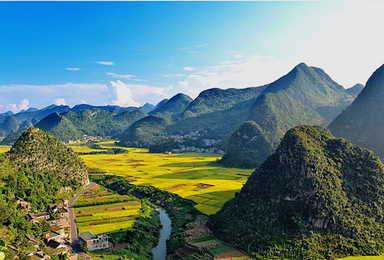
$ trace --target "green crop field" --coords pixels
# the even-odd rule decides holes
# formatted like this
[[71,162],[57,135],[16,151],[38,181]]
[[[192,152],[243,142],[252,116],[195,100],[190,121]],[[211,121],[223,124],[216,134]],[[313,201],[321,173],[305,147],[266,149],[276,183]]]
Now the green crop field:
[[[125,197],[108,191],[104,188],[97,185],[96,187],[81,195],[75,203],[76,223],[77,221],[79,233],[89,231],[95,234],[104,233],[112,233],[123,229],[127,229],[133,226],[135,219],[139,217],[141,205],[140,200],[134,197],[125,195]],[[120,202],[115,203],[114,200],[117,197],[125,201],[124,202]],[[92,207],[91,203],[98,203]]]
[[[212,154],[185,153],[167,155],[169,154],[148,153],[148,149],[130,148],[126,148],[130,153],[113,155],[107,154],[81,155],[81,156],[88,168],[98,169],[102,172],[113,175],[122,176],[132,183],[138,185],[151,185],[157,188],[178,194],[184,198],[192,200],[197,203],[196,208],[202,212],[209,215],[217,212],[223,206],[225,202],[234,197],[235,192],[240,190],[253,170],[249,170],[221,167],[214,162],[221,156]],[[84,146],[71,146],[71,148],[77,152],[89,152],[94,150]],[[110,148],[115,147],[114,142],[100,142],[102,148]]]
[[4,153],[10,150],[11,146],[7,145],[0,145],[0,153]]
[[347,260],[384,260],[384,256],[349,256],[351,257],[342,258],[340,259]]

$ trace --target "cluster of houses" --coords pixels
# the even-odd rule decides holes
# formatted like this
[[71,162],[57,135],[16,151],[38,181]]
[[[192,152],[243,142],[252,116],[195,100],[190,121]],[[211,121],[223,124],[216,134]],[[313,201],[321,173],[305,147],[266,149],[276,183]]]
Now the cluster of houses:
[[[40,248],[40,243],[32,235],[28,234],[25,236],[28,242],[32,244],[35,250],[30,250],[25,253],[29,256],[31,260],[50,260],[52,255],[56,255],[67,254],[69,260],[78,260],[78,255],[71,250],[70,243],[70,236],[69,232],[70,228],[68,205],[68,200],[59,199],[37,214],[28,213],[29,221],[34,224],[38,223],[45,219],[52,229],[44,233],[46,246],[45,250],[48,254],[44,253]],[[89,231],[79,234],[79,243],[87,249],[87,251],[91,251],[109,248],[112,247],[108,240],[108,236],[104,234],[99,234],[95,235]],[[16,197],[19,209],[24,211],[31,212],[31,205],[20,197]],[[51,219],[51,215],[56,215],[57,218]],[[15,256],[17,259],[17,250],[15,250]]]
[[217,148],[198,148],[194,146],[186,146],[182,145],[181,144],[180,149],[174,149],[170,152],[173,153],[180,153],[189,152],[202,153],[217,154],[224,155],[225,153],[224,151]]
[[[70,224],[68,218],[69,217],[67,200],[60,199],[53,203],[39,213],[35,214],[28,212],[28,216],[31,223],[35,224],[45,219],[52,229],[44,233],[46,246],[45,250],[48,254],[44,253],[40,248],[40,244],[30,233],[25,236],[29,243],[31,243],[35,249],[27,251],[26,254],[33,260],[45,259],[47,260],[51,259],[50,255],[58,255],[67,254],[69,260],[74,260],[78,259],[77,254],[73,253],[71,250],[69,238],[69,231]],[[17,201],[19,204],[19,209],[30,212],[31,210],[30,204],[17,196]],[[51,220],[51,217],[54,213],[58,218]]]

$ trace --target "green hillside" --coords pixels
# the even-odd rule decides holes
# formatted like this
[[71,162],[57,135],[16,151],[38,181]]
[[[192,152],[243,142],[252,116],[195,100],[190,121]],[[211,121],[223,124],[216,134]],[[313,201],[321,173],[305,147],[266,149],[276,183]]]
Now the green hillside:
[[83,135],[96,136],[114,136],[120,134],[130,126],[131,124],[147,115],[146,113],[140,110],[130,111],[126,111],[116,115],[108,111],[96,108],[90,108],[76,112],[69,111],[61,114],[54,113],[43,119],[36,125],[38,127],[45,131],[50,132],[62,141],[67,142],[70,140],[82,139]]
[[265,136],[262,130],[255,122],[251,121],[247,121],[238,128],[231,136],[229,140],[228,145],[226,150],[227,152],[222,158],[219,163],[225,166],[231,167],[242,168],[247,168],[249,169],[256,168],[263,163],[265,159],[273,150],[269,141]]
[[208,89],[200,93],[196,99],[192,101],[182,114],[178,120],[184,120],[188,118],[195,117],[201,115],[224,110],[229,109],[238,103],[244,101],[256,98],[265,88],[265,86],[261,87],[254,87],[242,89],[227,89],[225,90],[217,88]]
[[226,203],[222,209],[210,219],[209,225],[218,237],[245,250],[254,255],[263,256],[269,259],[330,259],[347,255],[372,255],[384,253],[384,207],[382,202],[384,198],[384,167],[379,158],[370,151],[356,146],[344,139],[335,138],[324,127],[298,126],[287,132],[278,148],[249,178],[247,182],[235,198]]
[[335,136],[343,137],[349,140],[355,144],[372,150],[384,161],[384,77],[384,65],[383,65],[373,73],[367,82],[365,87],[351,105],[332,122],[328,127]]
[[168,120],[173,121],[177,119],[185,109],[192,101],[192,98],[191,98],[187,95],[180,93],[179,93],[163,104],[160,104],[160,107],[148,113],[151,115],[164,118]]
[[170,123],[168,120],[154,116],[148,116],[139,120],[134,123],[121,135],[122,137],[119,145],[130,147],[146,147],[146,148],[162,139],[164,135],[164,130]]
[[306,66],[303,62],[286,75],[268,86],[268,88],[258,98],[251,109],[248,119],[257,123],[263,130],[271,142],[273,147],[277,146],[286,131],[292,127],[301,124],[306,124],[327,125],[345,108],[352,102],[353,97],[346,93],[345,89],[334,81],[320,69]]

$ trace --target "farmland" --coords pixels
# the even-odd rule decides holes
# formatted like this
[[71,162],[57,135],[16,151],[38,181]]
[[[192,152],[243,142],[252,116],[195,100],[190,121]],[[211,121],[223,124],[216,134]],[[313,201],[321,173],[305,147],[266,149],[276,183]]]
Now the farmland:
[[5,145],[0,145],[0,153],[4,153],[10,150],[11,146]]
[[141,204],[140,200],[134,197],[126,195],[122,196],[111,192],[100,186],[96,186],[95,188],[85,193],[76,201],[75,206],[76,221],[78,224],[78,228],[79,232],[90,231],[95,234],[102,233],[112,233],[131,228],[134,223],[136,218],[140,216],[140,212]]
[[[129,153],[113,155],[107,154],[81,155],[81,157],[92,172],[97,172],[125,177],[131,183],[137,185],[151,185],[157,188],[177,194],[184,198],[189,199],[197,203],[196,208],[202,212],[209,215],[218,211],[226,201],[232,198],[236,192],[240,190],[253,170],[247,170],[231,168],[226,168],[219,166],[215,163],[219,156],[211,154],[186,153],[178,154],[162,154],[148,153],[148,149],[128,148]],[[71,148],[77,152],[93,151],[85,146],[71,146]],[[101,142],[101,148],[107,148],[115,147],[113,142]]]

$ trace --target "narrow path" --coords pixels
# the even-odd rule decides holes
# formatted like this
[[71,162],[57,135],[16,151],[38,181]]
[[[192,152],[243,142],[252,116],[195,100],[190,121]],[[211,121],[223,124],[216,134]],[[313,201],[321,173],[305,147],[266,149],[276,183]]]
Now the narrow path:
[[70,199],[68,203],[69,215],[70,225],[71,241],[71,245],[73,249],[74,252],[78,254],[81,259],[92,259],[84,253],[80,248],[79,242],[78,240],[77,225],[76,227],[74,208],[73,206],[75,201],[77,200],[80,195],[92,188],[95,187],[96,183],[92,182],[91,182],[89,187],[86,189],[82,191]]

